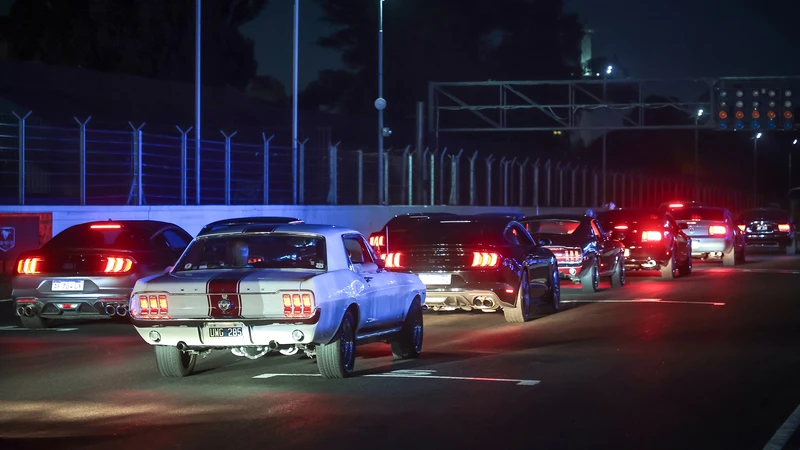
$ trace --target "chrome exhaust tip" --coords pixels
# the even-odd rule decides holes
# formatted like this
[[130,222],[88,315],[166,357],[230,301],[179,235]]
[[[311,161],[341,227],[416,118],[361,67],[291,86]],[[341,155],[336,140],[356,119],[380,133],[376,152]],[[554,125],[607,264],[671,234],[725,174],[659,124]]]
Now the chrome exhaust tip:
[[36,307],[33,305],[27,305],[29,306],[25,307],[25,316],[30,317],[32,317],[36,315]]
[[128,313],[128,309],[127,305],[121,305],[116,308],[116,314],[120,316],[126,316]]
[[112,305],[107,305],[105,308],[105,313],[109,316],[113,316],[117,313],[117,309]]
[[17,315],[20,316],[25,316],[26,314],[26,308],[22,306],[19,306],[16,310]]
[[186,343],[181,341],[177,344],[177,348],[181,351],[185,351],[189,348],[188,347]]
[[269,342],[268,347],[270,350],[274,351],[279,349],[279,343],[276,341],[273,340]]

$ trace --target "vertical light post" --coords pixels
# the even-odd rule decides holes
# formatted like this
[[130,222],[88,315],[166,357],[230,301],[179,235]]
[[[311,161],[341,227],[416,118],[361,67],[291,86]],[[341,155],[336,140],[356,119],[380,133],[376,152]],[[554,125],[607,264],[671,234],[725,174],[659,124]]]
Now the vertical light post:
[[753,188],[754,202],[754,206],[757,206],[758,189],[757,184],[757,146],[758,140],[762,137],[762,133],[758,132],[753,138],[754,144],[754,171]]
[[200,174],[201,170],[201,47],[201,13],[202,9],[201,0],[196,0],[196,10],[195,57],[195,124],[194,128],[195,132],[195,147],[196,151],[195,158],[195,192],[196,204],[200,206],[201,200],[201,178]]
[[378,60],[378,97],[375,101],[374,105],[378,112],[378,184],[378,204],[382,205],[385,204],[384,191],[384,118],[383,112],[386,106],[386,102],[383,96],[383,0],[378,0],[379,6]]
[[299,171],[305,170],[301,167],[298,167],[298,100],[299,44],[299,6],[300,0],[294,0],[293,37],[293,60],[292,97],[292,170],[293,196],[293,204],[298,204],[298,189]]
[[695,158],[695,200],[699,199],[699,191],[700,190],[699,179],[699,121],[705,111],[703,109],[699,109],[695,118],[694,148]]
[[[604,130],[602,138],[602,186],[603,184],[602,193],[602,204],[606,204],[607,180],[607,136],[608,130]],[[603,78],[603,101],[606,102],[607,96],[607,78],[613,71],[613,66],[608,65]]]
[[794,139],[792,143],[792,145],[789,149],[789,188],[787,189],[792,189],[793,185],[792,159],[792,153],[794,149],[798,142],[798,139]]

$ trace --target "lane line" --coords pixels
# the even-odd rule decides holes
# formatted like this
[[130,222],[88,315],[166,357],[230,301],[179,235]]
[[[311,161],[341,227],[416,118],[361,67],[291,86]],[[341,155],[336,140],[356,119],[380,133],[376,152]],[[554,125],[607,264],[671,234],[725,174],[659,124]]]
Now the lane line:
[[786,444],[800,426],[800,404],[782,425],[775,433],[771,439],[764,448],[764,450],[782,450]]
[[724,306],[727,304],[723,302],[704,302],[682,301],[675,301],[659,299],[629,299],[625,300],[621,299],[605,300],[580,299],[566,300],[561,299],[561,303],[653,303],[676,304],[708,305],[709,306]]
[[[449,376],[433,375],[434,370],[397,370],[388,373],[363,375],[363,377],[390,378],[436,379],[441,380],[474,381],[499,382],[514,383],[519,386],[533,386],[539,384],[540,380],[511,379],[482,377],[463,377]],[[253,379],[265,379],[277,377],[321,377],[321,374],[289,374],[283,373],[281,374],[265,374],[254,376]]]
[[0,326],[0,331],[56,331],[60,332],[71,331],[75,331],[79,328],[38,328],[32,329],[20,327],[12,326]]

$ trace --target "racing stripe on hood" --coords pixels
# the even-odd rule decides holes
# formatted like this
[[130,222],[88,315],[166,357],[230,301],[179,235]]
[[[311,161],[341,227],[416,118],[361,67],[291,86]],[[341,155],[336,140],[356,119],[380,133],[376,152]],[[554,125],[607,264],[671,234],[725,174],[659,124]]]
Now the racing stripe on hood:
[[215,318],[241,318],[242,307],[240,294],[240,288],[242,280],[249,275],[246,273],[222,273],[221,274],[208,280],[206,289],[208,302],[209,316]]

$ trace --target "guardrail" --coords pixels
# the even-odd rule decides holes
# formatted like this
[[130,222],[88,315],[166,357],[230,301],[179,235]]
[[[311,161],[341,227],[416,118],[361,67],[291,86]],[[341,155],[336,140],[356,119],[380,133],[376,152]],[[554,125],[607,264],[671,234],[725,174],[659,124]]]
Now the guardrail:
[[[91,128],[91,118],[74,118],[74,128],[29,123],[30,114],[16,115],[16,123],[0,120],[0,204],[81,205],[292,204],[377,204],[377,153],[368,151],[339,149],[339,144],[323,148],[306,146],[306,142],[299,142],[296,155],[291,147],[275,145],[270,135],[262,134],[259,142],[242,140],[235,131],[220,130],[218,140],[201,140],[198,162],[195,141],[187,136],[190,131],[175,126],[175,133],[149,133],[146,124],[128,124],[128,131]],[[710,186],[695,187],[692,180],[613,171],[605,174],[595,168],[551,160],[511,158],[507,156],[449,149],[436,150],[407,148],[386,150],[384,196],[389,205],[434,205],[588,207],[612,201],[622,207],[653,206],[672,199],[693,199],[738,210],[752,206],[755,199],[740,191]]]

